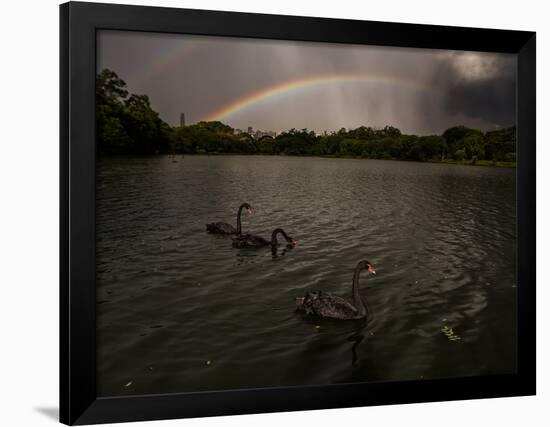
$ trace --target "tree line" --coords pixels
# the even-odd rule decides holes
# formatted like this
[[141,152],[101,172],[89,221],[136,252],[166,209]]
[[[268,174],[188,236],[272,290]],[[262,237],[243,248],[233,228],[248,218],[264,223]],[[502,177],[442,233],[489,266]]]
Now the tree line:
[[307,129],[291,129],[276,136],[256,139],[246,132],[236,133],[233,128],[218,121],[203,122],[181,127],[173,127],[164,122],[152,108],[149,99],[146,95],[129,94],[124,81],[113,71],[104,68],[97,76],[96,89],[96,122],[98,149],[100,154],[109,155],[176,154],[222,153],[335,156],[422,161],[446,161],[466,163],[488,162],[516,162],[516,128],[512,127],[485,132],[463,126],[451,127],[440,135],[421,136],[404,134],[392,125],[380,129],[364,126],[353,129],[345,129],[321,135]]

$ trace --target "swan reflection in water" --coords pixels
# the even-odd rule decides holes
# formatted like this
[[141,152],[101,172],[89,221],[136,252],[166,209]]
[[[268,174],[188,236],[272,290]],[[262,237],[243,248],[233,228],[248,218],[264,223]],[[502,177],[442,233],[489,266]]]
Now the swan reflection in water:
[[281,256],[285,256],[285,254],[289,251],[293,250],[295,247],[295,245],[289,244],[286,245],[286,246],[279,250],[280,249],[276,247],[272,247],[271,250],[272,257],[273,259],[278,257]]
[[352,356],[352,367],[357,367],[359,360],[359,355],[358,348],[365,338],[363,331],[366,327],[367,323],[366,319],[361,319],[356,322],[358,323],[357,327],[349,337],[348,335],[347,341],[353,343],[351,348]]
[[[314,317],[309,316],[302,319],[318,332],[314,332],[319,335],[317,339],[312,342],[309,340],[307,345],[311,345],[315,346],[315,351],[325,352],[337,348],[345,348],[346,360],[351,352],[350,364],[353,368],[357,367],[366,354],[361,355],[360,348],[366,349],[365,344],[368,344],[368,335],[366,332],[368,322],[366,318],[358,319],[348,322],[342,322],[338,320],[332,319],[325,320],[321,323]],[[299,311],[295,311],[295,317],[301,317]]]
[[[245,249],[236,253],[237,261],[237,265],[250,264],[258,261],[262,259],[265,254],[256,251],[252,251]],[[271,258],[274,259],[284,256],[295,248],[295,245],[289,244],[283,247],[271,247]]]

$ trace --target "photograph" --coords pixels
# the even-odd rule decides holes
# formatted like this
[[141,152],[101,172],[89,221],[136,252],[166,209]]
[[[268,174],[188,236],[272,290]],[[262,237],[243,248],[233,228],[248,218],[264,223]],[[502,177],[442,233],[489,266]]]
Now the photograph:
[[518,343],[516,172],[517,54],[503,53],[99,29],[96,34],[95,128],[96,152],[95,233],[96,303],[96,396],[103,397],[475,377],[517,373]]

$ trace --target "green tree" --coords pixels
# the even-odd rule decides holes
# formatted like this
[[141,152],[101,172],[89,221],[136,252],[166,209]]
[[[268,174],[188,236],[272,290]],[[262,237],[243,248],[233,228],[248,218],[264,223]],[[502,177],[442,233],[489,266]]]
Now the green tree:
[[460,149],[465,149],[465,141],[467,137],[473,136],[477,136],[483,138],[483,132],[477,129],[474,129],[463,126],[456,126],[446,130],[442,135],[445,140],[447,147],[448,153],[454,153]]
[[100,154],[151,154],[160,152],[166,153],[172,151],[175,140],[172,129],[160,119],[158,113],[151,108],[149,98],[145,95],[132,95],[128,97],[128,93],[125,82],[113,71],[104,68],[96,77],[96,129],[98,150]]
[[158,113],[151,108],[150,101],[147,95],[132,95],[125,101],[126,113],[124,116],[124,125],[132,144],[132,153],[137,154],[168,153],[171,151],[169,136],[167,134],[167,126],[159,117]]
[[479,134],[470,134],[463,139],[463,143],[466,156],[467,159],[473,159],[474,156],[477,159],[481,159],[485,157],[484,140],[484,136]]
[[276,141],[279,152],[289,155],[307,155],[312,153],[314,144],[317,142],[317,138],[314,132],[307,129],[295,130],[297,129],[290,129],[289,131],[281,133],[276,137]]
[[445,140],[442,136],[436,135],[432,135],[428,136],[423,136],[419,138],[418,143],[420,146],[420,160],[426,160],[439,159],[443,158],[446,151],[446,144]]
[[125,113],[123,101],[128,95],[125,82],[119,78],[117,74],[112,71],[106,69],[97,75],[96,82],[96,130],[98,151],[101,153],[114,154],[125,153],[130,145],[130,139],[122,122]]
[[515,156],[516,150],[516,126],[507,128],[490,131],[485,134],[485,148],[486,158],[490,160],[496,160],[500,161],[505,160],[513,155]]
[[459,149],[457,150],[456,150],[453,156],[455,160],[459,161],[463,161],[466,157],[466,154],[464,149]]

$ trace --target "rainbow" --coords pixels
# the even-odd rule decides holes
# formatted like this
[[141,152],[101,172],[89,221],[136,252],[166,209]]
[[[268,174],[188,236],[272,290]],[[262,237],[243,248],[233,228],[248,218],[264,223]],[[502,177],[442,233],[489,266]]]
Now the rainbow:
[[414,90],[431,91],[432,87],[424,85],[414,81],[382,75],[368,74],[329,74],[310,77],[286,82],[262,89],[238,99],[209,115],[206,121],[214,121],[221,120],[235,113],[253,105],[288,94],[295,91],[332,83],[346,83],[350,82],[361,83],[372,83],[397,85],[407,87]]
[[148,66],[143,68],[136,78],[137,84],[141,84],[150,79],[158,78],[164,70],[172,66],[176,62],[180,61],[185,57],[191,55],[198,47],[197,43],[190,41],[182,41],[174,46],[164,50],[155,61]]

